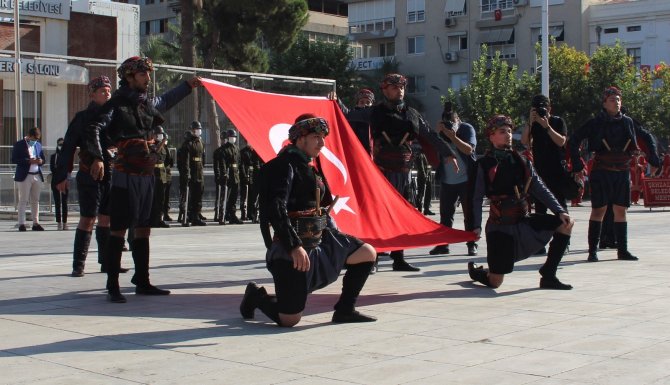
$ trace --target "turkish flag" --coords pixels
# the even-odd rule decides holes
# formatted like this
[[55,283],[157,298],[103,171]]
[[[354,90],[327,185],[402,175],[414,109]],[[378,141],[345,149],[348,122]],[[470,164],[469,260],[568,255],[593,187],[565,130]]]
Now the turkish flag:
[[294,96],[269,93],[245,89],[208,79],[202,79],[205,87],[244,137],[254,148],[264,161],[270,161],[288,141],[288,130],[297,117],[305,113],[312,113],[327,120],[330,130],[320,155],[320,163],[333,195],[340,196],[331,213],[341,231],[355,236],[374,246],[379,251],[385,251],[475,240],[474,233],[448,228],[432,221],[421,214],[396,191],[372,161],[335,102],[323,97]]

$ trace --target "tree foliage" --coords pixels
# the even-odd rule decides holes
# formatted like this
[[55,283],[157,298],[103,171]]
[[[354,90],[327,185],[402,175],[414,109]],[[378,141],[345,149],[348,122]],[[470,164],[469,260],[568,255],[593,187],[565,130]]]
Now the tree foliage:
[[270,72],[278,74],[306,77],[334,79],[337,83],[337,93],[341,95],[350,94],[353,87],[354,70],[350,66],[350,62],[353,56],[347,41],[344,40],[338,43],[332,43],[319,41],[311,42],[303,35],[289,48],[284,52],[277,52],[272,55],[271,60]]

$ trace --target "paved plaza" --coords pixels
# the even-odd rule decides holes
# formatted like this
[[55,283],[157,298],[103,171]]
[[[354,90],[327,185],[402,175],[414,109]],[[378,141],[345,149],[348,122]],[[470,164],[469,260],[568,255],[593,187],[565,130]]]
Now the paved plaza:
[[[600,263],[585,263],[588,207],[571,209],[577,222],[570,249],[559,269],[559,279],[576,287],[571,291],[538,290],[538,269],[545,257],[533,257],[519,264],[500,289],[494,291],[471,283],[467,274],[465,244],[452,245],[450,256],[428,256],[428,248],[408,250],[409,261],[423,268],[419,273],[392,273],[388,257],[382,257],[379,273],[370,277],[358,303],[359,309],[380,319],[372,324],[331,324],[332,307],[338,297],[342,280],[309,297],[305,318],[293,329],[278,328],[257,310],[256,321],[244,322],[237,311],[246,282],[253,280],[274,290],[264,263],[264,247],[256,224],[156,229],[151,237],[153,283],[174,293],[165,297],[134,296],[130,279],[132,272],[121,276],[122,289],[129,301],[125,304],[108,304],[103,290],[106,276],[98,272],[96,245],[93,240],[85,278],[70,278],[73,231],[56,231],[55,223],[44,222],[47,232],[16,232],[14,221],[0,220],[0,384],[322,384],[529,384],[540,385],[589,384],[670,384],[670,256],[668,250],[670,210],[635,207],[629,213],[630,249],[641,258],[639,262],[617,261],[615,250],[600,251]],[[125,252],[121,265],[132,268],[131,253]],[[484,262],[484,242],[480,242],[479,262]]]

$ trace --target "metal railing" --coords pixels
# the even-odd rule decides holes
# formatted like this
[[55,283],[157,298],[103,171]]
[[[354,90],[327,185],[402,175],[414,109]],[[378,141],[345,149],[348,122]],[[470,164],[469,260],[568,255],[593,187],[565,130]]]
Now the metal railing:
[[[301,95],[325,95],[335,89],[336,83],[330,79],[254,73],[238,71],[179,66],[161,63],[154,63],[155,69],[149,91],[149,97],[161,94],[194,76],[209,78],[243,88],[284,94]],[[220,142],[216,136],[214,119],[216,119],[221,132],[234,127],[221,109],[214,102],[216,115],[211,108],[213,104],[210,95],[201,87],[164,114],[165,120],[163,126],[169,137],[170,147],[179,147],[191,122],[195,120],[200,121],[203,127],[203,138],[206,148],[206,161],[211,162],[211,155]],[[11,164],[11,151],[13,144],[17,141],[14,123],[5,118],[0,135],[0,211],[16,207],[17,197],[13,179],[15,165]],[[56,60],[70,64],[85,67],[89,78],[105,75],[114,81],[117,77],[116,70],[122,61],[28,52],[23,52],[20,60]],[[82,84],[67,84],[67,117],[69,123],[77,112],[85,108],[90,101],[87,86]],[[47,163],[55,145],[56,136],[48,134],[49,130],[64,131],[62,126],[54,128],[48,125],[55,123],[44,120],[42,124],[42,136],[50,139],[54,143],[43,143]],[[50,186],[45,184],[40,199],[42,204],[49,205],[51,201]],[[54,108],[49,106],[48,87],[43,91],[40,116],[45,116],[41,113],[46,108]],[[211,163],[206,163],[207,185],[213,190]],[[69,202],[76,202],[76,186],[71,182],[72,193]],[[24,85],[24,91],[28,91],[31,86],[35,89],[35,83],[27,79]],[[14,58],[14,51],[0,50],[0,55]],[[3,108],[13,108],[13,102],[5,99]],[[213,191],[206,190],[204,199],[213,199]],[[172,199],[176,199],[178,187],[173,186]],[[179,175],[175,167],[173,174],[174,182]],[[245,139],[241,138],[240,146],[245,145]],[[49,171],[48,167],[44,167],[45,177]],[[24,113],[24,120],[28,119]]]

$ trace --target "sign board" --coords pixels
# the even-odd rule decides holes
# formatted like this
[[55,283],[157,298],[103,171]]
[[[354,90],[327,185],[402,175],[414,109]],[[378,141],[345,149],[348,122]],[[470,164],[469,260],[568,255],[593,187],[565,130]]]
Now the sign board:
[[[21,0],[19,3],[19,16],[31,16],[66,20],[70,20],[70,0]],[[15,0],[0,0],[0,13],[6,13],[13,14]]]
[[350,67],[357,71],[373,70],[382,68],[384,61],[384,57],[374,57],[370,58],[362,58],[351,60]]
[[[78,66],[64,62],[57,61],[22,59],[21,65],[22,67],[22,76],[27,77],[37,76],[41,78],[47,78],[52,81],[79,84],[88,84],[88,71],[85,67]],[[13,78],[13,74],[15,69],[15,62],[13,58],[0,58],[0,78]]]
[[642,180],[643,185],[644,199],[644,207],[651,207],[670,206],[670,179],[652,178]]

